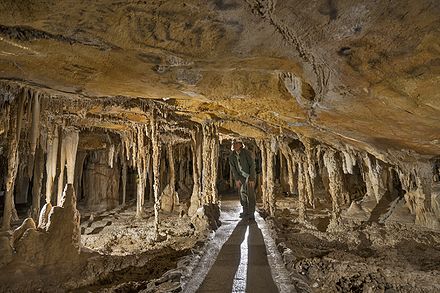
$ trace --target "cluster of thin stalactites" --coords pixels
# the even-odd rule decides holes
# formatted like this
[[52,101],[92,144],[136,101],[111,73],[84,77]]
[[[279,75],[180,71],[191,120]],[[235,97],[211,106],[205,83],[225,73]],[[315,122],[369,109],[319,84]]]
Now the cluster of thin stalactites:
[[[219,152],[219,121],[196,123],[175,115],[172,108],[161,102],[138,100],[128,102],[121,99],[62,97],[40,92],[31,88],[7,84],[2,87],[0,103],[2,113],[0,133],[6,139],[1,154],[8,160],[5,169],[5,204],[2,229],[9,229],[12,221],[18,218],[14,206],[14,193],[18,172],[32,183],[31,217],[43,224],[40,214],[41,198],[49,205],[60,205],[62,193],[66,183],[78,188],[78,177],[83,171],[84,155],[80,155],[81,134],[85,132],[100,132],[112,137],[105,146],[109,168],[120,168],[122,191],[122,205],[126,202],[127,169],[135,170],[137,174],[136,187],[136,215],[142,216],[145,200],[146,186],[151,190],[149,196],[154,205],[155,229],[158,233],[160,221],[159,214],[160,209],[172,210],[179,205],[179,196],[175,189],[176,183],[175,153],[187,159],[185,167],[193,173],[178,177],[186,181],[192,179],[189,206],[185,212],[191,216],[196,214],[197,210],[205,205],[219,203],[217,187]],[[298,218],[303,221],[307,219],[306,208],[315,208],[317,199],[315,190],[318,178],[326,178],[325,186],[331,202],[332,218],[336,223],[345,208],[366,199],[374,199],[377,205],[392,186],[392,182],[398,180],[404,193],[405,205],[415,217],[415,223],[438,229],[439,210],[436,199],[430,195],[433,175],[433,162],[425,162],[392,164],[382,161],[363,151],[356,150],[347,146],[342,150],[302,136],[290,137],[269,135],[264,139],[255,140],[261,159],[261,191],[263,207],[269,214],[274,215],[276,208],[274,163],[276,155],[282,156],[285,165],[282,169],[290,194],[298,194]],[[347,182],[349,175],[359,175],[358,181],[366,188],[360,199],[353,196]],[[143,117],[142,121],[125,120],[117,115],[112,115],[114,109],[124,112],[134,108]],[[169,181],[167,188],[163,189],[163,169],[160,164],[167,160]],[[106,122],[118,126],[105,129]],[[96,114],[95,108],[101,109],[100,114]]]

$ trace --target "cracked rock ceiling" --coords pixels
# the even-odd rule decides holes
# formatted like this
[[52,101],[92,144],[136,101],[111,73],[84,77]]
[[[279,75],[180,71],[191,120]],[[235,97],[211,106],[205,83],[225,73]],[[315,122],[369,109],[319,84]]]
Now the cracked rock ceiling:
[[27,1],[1,0],[0,5],[0,79],[24,82],[35,87],[81,97],[134,97],[162,99],[177,107],[179,112],[191,115],[194,120],[221,119],[224,128],[250,136],[259,137],[268,133],[293,132],[333,144],[345,143],[379,154],[387,154],[401,150],[429,158],[440,154],[440,4],[438,0],[375,1],[347,0],[343,1],[257,0],[182,0],[166,1],[102,0],[88,1],[31,0]]

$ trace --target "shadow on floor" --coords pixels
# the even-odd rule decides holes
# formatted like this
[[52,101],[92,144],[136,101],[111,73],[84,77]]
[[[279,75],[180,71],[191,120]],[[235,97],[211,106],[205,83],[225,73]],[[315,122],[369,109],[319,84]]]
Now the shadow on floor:
[[239,222],[229,238],[225,243],[220,251],[214,264],[197,292],[268,292],[279,292],[273,280],[267,258],[266,249],[261,231],[255,221],[250,221],[246,219]]

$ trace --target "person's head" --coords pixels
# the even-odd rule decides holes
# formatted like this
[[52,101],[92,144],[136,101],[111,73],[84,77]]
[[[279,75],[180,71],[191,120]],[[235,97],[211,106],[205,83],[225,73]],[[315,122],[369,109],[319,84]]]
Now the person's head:
[[241,150],[244,146],[244,145],[241,139],[234,139],[232,142],[231,150],[236,151],[237,151]]

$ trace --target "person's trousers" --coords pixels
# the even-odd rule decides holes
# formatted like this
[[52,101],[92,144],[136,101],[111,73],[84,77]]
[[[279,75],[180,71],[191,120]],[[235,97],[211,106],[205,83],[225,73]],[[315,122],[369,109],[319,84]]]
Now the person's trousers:
[[255,192],[254,187],[250,187],[248,181],[250,181],[246,178],[245,180],[241,180],[240,197],[240,202],[243,208],[243,213],[253,215],[255,211],[256,200],[255,197]]

